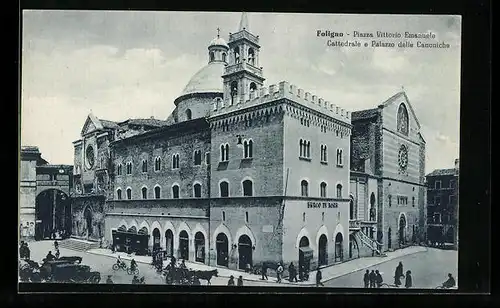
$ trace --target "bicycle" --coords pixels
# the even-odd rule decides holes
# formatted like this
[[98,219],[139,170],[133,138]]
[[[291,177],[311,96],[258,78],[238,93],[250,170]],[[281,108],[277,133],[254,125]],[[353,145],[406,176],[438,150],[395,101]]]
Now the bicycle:
[[127,270],[127,265],[123,262],[119,262],[121,263],[117,263],[113,264],[112,269],[116,271],[120,269],[125,270]]
[[133,271],[129,266],[126,270],[128,275],[133,275],[131,274],[138,275],[139,275],[139,269],[136,267]]

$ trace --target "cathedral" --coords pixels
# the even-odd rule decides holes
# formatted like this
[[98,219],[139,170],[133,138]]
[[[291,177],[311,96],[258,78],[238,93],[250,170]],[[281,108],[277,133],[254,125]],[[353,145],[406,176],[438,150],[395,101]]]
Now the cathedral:
[[[291,262],[310,269],[392,249],[408,243],[407,234],[416,235],[421,222],[422,181],[423,163],[420,158],[425,149],[418,122],[404,93],[400,93],[375,109],[351,113],[345,109],[285,81],[267,87],[261,65],[259,37],[250,31],[247,13],[243,13],[237,33],[230,33],[228,42],[218,34],[208,45],[207,64],[194,75],[174,102],[175,108],[167,119],[131,119],[121,122],[107,121],[90,113],[81,131],[81,138],[73,143],[75,151],[72,200],[72,237],[97,240],[102,238],[115,249],[146,255],[157,249],[164,250],[166,255],[214,266],[242,269],[268,262]],[[403,226],[398,220],[405,219]]]

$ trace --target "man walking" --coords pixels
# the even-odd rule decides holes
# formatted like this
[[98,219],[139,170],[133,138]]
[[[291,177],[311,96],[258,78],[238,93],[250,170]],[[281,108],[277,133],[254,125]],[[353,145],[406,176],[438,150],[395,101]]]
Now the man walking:
[[377,288],[380,288],[383,282],[383,279],[379,271],[380,270],[377,270],[375,271],[376,275],[376,284]]
[[321,285],[322,286],[324,286],[322,282],[321,283],[322,275],[322,271],[321,273],[320,268],[317,269],[316,278],[316,285],[317,287]]
[[369,287],[371,288],[375,288],[376,275],[374,271],[375,270],[372,270],[369,275]]
[[267,264],[264,262],[262,266],[262,276],[261,280],[268,280],[267,273]]
[[282,263],[278,263],[278,266],[276,271],[277,275],[277,282],[280,283],[281,283],[281,276],[284,270],[281,264]]
[[364,286],[365,288],[369,288],[370,276],[369,270],[366,270],[366,271],[363,278]]
[[292,282],[298,282],[297,277],[296,269],[293,263],[294,262],[291,262],[288,269],[289,275],[289,281]]

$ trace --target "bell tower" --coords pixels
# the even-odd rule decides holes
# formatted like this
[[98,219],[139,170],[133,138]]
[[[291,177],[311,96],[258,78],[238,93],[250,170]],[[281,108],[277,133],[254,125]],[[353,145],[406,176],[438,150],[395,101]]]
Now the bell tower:
[[264,79],[262,69],[259,65],[259,51],[260,53],[259,37],[252,34],[249,30],[249,25],[247,13],[243,12],[241,18],[238,32],[234,33],[230,33],[228,42],[229,50],[229,55],[228,64],[225,68],[223,76],[224,89],[223,89],[225,105],[232,105],[242,103],[254,97],[256,91],[263,86]]

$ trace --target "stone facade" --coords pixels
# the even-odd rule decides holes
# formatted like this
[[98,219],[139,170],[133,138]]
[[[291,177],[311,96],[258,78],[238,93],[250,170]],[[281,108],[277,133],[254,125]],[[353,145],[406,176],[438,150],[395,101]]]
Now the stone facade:
[[105,197],[97,195],[85,195],[81,196],[74,196],[72,199],[71,211],[72,209],[72,237],[96,241],[104,237],[105,224],[104,217],[106,212],[105,209]]
[[[396,249],[408,244],[420,242],[425,238],[425,188],[424,181],[425,159],[425,142],[420,132],[420,126],[407,97],[405,93],[401,92],[395,95],[382,104],[378,108],[354,112],[353,121],[351,181],[357,181],[361,177],[376,179],[377,183],[377,205],[377,234],[376,239],[384,250]],[[355,199],[356,205],[360,201]]]
[[455,168],[435,170],[426,176],[427,182],[427,240],[433,243],[451,243],[458,249],[458,225],[459,183],[459,177],[458,158],[455,162]]
[[36,218],[35,211],[37,191],[37,178],[36,167],[47,163],[42,157],[37,147],[29,146],[21,147],[19,178],[20,178],[19,211],[20,226],[19,235],[23,238],[31,238],[35,236],[35,222]]

